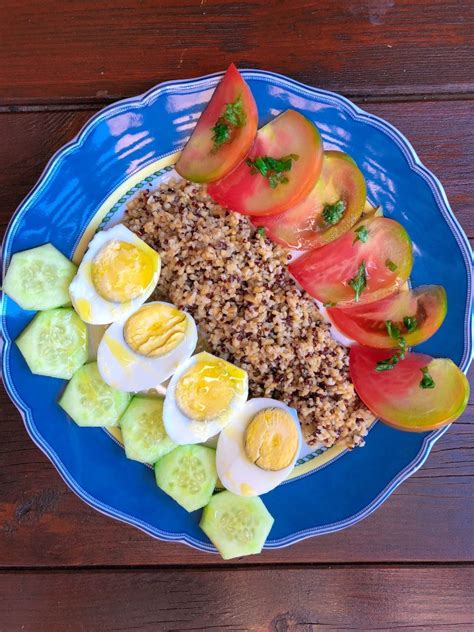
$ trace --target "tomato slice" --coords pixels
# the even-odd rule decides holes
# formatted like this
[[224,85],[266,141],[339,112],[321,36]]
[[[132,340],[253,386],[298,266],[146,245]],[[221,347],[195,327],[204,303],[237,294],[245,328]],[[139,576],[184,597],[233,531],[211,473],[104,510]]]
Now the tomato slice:
[[231,171],[247,154],[254,141],[257,130],[258,116],[256,104],[250,89],[235,66],[231,64],[216,89],[211,99],[199,119],[175,166],[176,170],[182,177],[195,182],[210,182],[221,178]]
[[348,230],[358,221],[365,206],[366,194],[366,185],[364,177],[351,157],[343,152],[335,151],[325,151],[324,155],[321,175],[308,196],[298,204],[283,213],[258,219],[258,225],[265,227],[267,235],[274,241],[292,249],[303,250],[319,247],[336,239]]
[[298,158],[290,161],[291,167],[282,174],[287,181],[272,184],[270,180],[272,170],[266,177],[245,161],[240,164],[227,176],[208,186],[208,192],[216,202],[232,210],[248,215],[269,215],[281,212],[293,206],[306,197],[314,185],[321,172],[323,153],[323,144],[318,131],[314,124],[301,114],[293,110],[287,110],[259,130],[254,144],[246,160],[254,161],[258,159],[271,158],[279,161],[294,156]]
[[433,285],[426,285],[410,290],[400,291],[368,305],[358,305],[342,309],[337,307],[329,308],[327,314],[338,330],[348,337],[363,345],[379,348],[394,348],[398,346],[396,336],[390,336],[386,324],[388,320],[396,328],[405,339],[408,346],[414,346],[423,342],[432,336],[440,327],[446,315],[447,309],[447,302],[445,289],[441,286]]
[[[469,384],[466,377],[450,359],[435,359],[428,355],[410,352],[390,370],[381,372],[376,371],[377,362],[385,359],[392,354],[393,350],[372,349],[356,345],[350,349],[350,375],[358,395],[372,412],[390,425],[403,430],[416,431],[432,430],[451,423],[461,415],[467,404],[469,396]],[[426,387],[421,387],[422,380]]]
[[289,270],[296,280],[310,295],[325,304],[341,306],[359,303],[370,303],[396,291],[407,279],[412,269],[413,259],[411,240],[402,225],[395,221],[384,217],[377,217],[363,220],[348,232],[329,244],[304,254],[289,265]]

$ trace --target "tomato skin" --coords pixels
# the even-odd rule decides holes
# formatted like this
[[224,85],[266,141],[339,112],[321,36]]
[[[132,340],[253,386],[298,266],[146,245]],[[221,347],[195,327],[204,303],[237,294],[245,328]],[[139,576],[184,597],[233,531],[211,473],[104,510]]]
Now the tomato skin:
[[321,172],[323,156],[323,144],[317,128],[311,121],[295,110],[286,110],[259,130],[254,143],[247,157],[252,160],[258,157],[270,157],[280,159],[291,154],[297,155],[298,159],[293,162],[290,172],[286,172],[289,182],[278,184],[275,188],[271,188],[268,180],[259,173],[252,173],[252,169],[243,161],[229,174],[220,180],[209,185],[208,192],[216,203],[242,214],[258,216],[269,215],[281,212],[291,207],[307,196],[314,185]]
[[[413,263],[413,255],[411,241],[403,226],[396,221],[383,217],[374,217],[363,220],[355,227],[331,243],[304,254],[289,265],[289,271],[300,285],[314,298],[324,303],[335,304],[339,307],[373,302],[393,293],[403,285],[410,275]],[[355,290],[348,284],[357,274],[363,261],[366,269],[367,285],[360,295],[359,301],[356,301]],[[366,243],[356,239],[358,230],[362,225],[369,231]],[[397,265],[396,270],[391,270],[387,265],[388,260]]]
[[[202,113],[194,129],[175,166],[176,170],[182,177],[194,182],[201,183],[211,182],[221,178],[231,171],[244,159],[253,143],[256,135],[258,123],[258,115],[256,103],[249,87],[240,74],[235,65],[231,64],[212,95],[211,99]],[[247,121],[243,127],[234,129],[232,139],[213,152],[214,146],[212,129],[222,115],[226,104],[234,102],[241,96]]]
[[[403,290],[369,304],[343,308],[334,307],[326,309],[328,316],[336,328],[346,336],[365,346],[379,348],[397,348],[398,342],[389,336],[385,323],[390,320],[400,331],[409,347],[420,344],[430,338],[440,327],[447,313],[447,305],[446,292],[442,286],[427,285],[418,287],[412,290]],[[406,316],[415,316],[417,320],[417,328],[413,333],[408,332],[402,320]]]
[[[292,249],[301,250],[316,248],[333,241],[349,229],[358,221],[365,206],[366,194],[366,185],[364,177],[351,157],[341,151],[324,151],[323,163],[321,175],[307,197],[295,206],[282,213],[256,219],[255,224],[265,227],[267,235],[275,242]],[[335,225],[325,225],[322,215],[325,204],[332,204],[342,199],[347,205],[342,219]]]
[[[469,384],[466,377],[450,359],[434,359],[430,355],[408,352],[404,360],[400,360],[393,369],[381,372],[375,370],[377,362],[393,355],[393,349],[373,349],[356,345],[350,350],[349,363],[350,375],[357,393],[366,406],[386,423],[398,429],[419,432],[436,429],[455,421],[463,412],[469,399]],[[419,385],[423,377],[422,370],[426,367],[434,382],[434,388],[423,388]]]

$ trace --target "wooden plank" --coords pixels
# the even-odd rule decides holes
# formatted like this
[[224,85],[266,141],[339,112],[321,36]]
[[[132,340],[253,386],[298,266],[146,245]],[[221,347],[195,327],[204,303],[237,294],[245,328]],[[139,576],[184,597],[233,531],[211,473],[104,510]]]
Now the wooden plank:
[[474,11],[472,3],[465,2],[462,9],[450,0],[406,0],[396,3],[392,0],[348,3],[344,0],[292,0],[291,5],[283,1],[187,0],[142,1],[75,0],[59,3],[54,0],[3,0],[0,9],[0,99],[2,103],[31,103],[93,101],[127,96],[146,90],[159,81],[191,77],[223,69],[232,61],[243,67],[257,67],[288,74],[299,80],[350,95],[390,95],[466,93],[474,89]]
[[416,630],[438,628],[444,631],[474,629],[474,603],[471,590],[474,573],[473,566],[446,566],[435,569],[431,567],[341,568],[233,570],[207,570],[94,572],[0,573],[0,617],[2,629],[11,632],[94,630],[186,631],[191,630],[265,631],[302,630],[397,630],[405,627]]
[[[156,541],[136,529],[105,517],[88,507],[68,489],[52,466],[27,436],[19,416],[2,392],[0,399],[2,438],[0,445],[0,563],[1,567],[100,566],[215,564],[222,562],[217,555],[208,555],[182,545]],[[424,467],[399,488],[386,503],[367,519],[346,531],[307,540],[290,547],[239,560],[245,564],[433,561],[446,562],[474,560],[472,517],[474,513],[474,407],[471,406],[464,415],[437,444]]]
[[[401,130],[411,141],[423,162],[442,180],[454,211],[469,236],[474,238],[474,192],[472,186],[474,172],[472,154],[474,143],[474,101],[459,101],[455,102],[373,103],[366,106],[368,110],[387,119]],[[50,156],[66,142],[75,135],[95,110],[74,112],[56,111],[0,114],[0,164],[4,165],[0,173],[0,233],[4,229],[13,211],[37,180]]]

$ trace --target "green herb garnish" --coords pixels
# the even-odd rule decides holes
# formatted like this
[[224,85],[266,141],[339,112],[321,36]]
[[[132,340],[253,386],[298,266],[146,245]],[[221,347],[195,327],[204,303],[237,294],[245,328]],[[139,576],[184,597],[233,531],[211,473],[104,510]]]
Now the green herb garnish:
[[381,372],[393,369],[400,360],[400,356],[397,352],[394,355],[386,359],[378,361],[375,368],[376,372]]
[[408,333],[412,333],[416,330],[418,325],[417,320],[415,316],[406,316],[403,318],[403,322],[406,328]]
[[377,362],[375,370],[379,372],[393,369],[399,361],[405,358],[407,345],[405,337],[401,335],[401,331],[397,326],[393,324],[391,320],[387,320],[385,323],[388,335],[398,343],[398,349],[393,355],[386,359]]
[[343,200],[339,200],[333,204],[329,204],[325,205],[322,214],[324,220],[327,225],[334,225],[338,223],[342,218],[344,214],[346,208],[346,204]]
[[242,128],[246,123],[246,115],[243,106],[242,98],[240,95],[234,102],[226,104],[223,114],[220,116],[212,130],[213,134],[214,152],[218,150],[223,144],[231,140],[233,130],[236,128]]
[[390,271],[394,272],[398,269],[398,265],[393,262],[392,260],[388,259],[387,259],[385,263],[385,265]]
[[356,235],[354,239],[353,244],[354,244],[358,241],[365,243],[368,241],[369,235],[368,229],[363,225],[359,227],[354,231]]
[[292,169],[292,161],[298,160],[299,156],[295,154],[291,154],[289,155],[278,159],[267,156],[261,156],[254,159],[256,160],[247,159],[246,164],[250,167],[252,176],[259,173],[264,177],[268,179],[271,188],[276,188],[280,184],[288,183],[288,177],[284,174]]
[[325,302],[324,304],[323,302],[323,307],[334,307],[338,304],[334,302]]
[[362,291],[366,288],[367,282],[365,261],[363,260],[359,266],[358,270],[356,275],[348,281],[348,285],[353,288],[355,295],[355,301],[358,302],[360,298]]
[[257,230],[257,234],[262,237],[265,237],[265,227],[259,227]]
[[420,369],[423,375],[423,376],[419,384],[421,388],[426,389],[431,389],[435,388],[435,383],[431,376],[430,376],[428,371],[428,367],[424,367]]

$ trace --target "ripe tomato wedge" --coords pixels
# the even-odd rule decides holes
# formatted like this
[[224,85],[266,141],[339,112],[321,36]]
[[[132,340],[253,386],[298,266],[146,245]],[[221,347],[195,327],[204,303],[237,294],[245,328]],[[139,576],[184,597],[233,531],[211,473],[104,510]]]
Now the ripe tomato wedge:
[[447,309],[447,302],[445,289],[441,286],[433,285],[419,286],[412,290],[403,290],[367,305],[358,305],[342,309],[337,307],[329,308],[327,314],[337,329],[345,335],[362,345],[379,348],[396,348],[398,343],[395,337],[389,335],[386,323],[390,321],[391,325],[396,328],[405,339],[407,346],[414,346],[423,342],[432,336],[440,327],[446,315]]
[[298,158],[290,160],[292,166],[281,175],[288,180],[271,187],[270,176],[276,173],[270,170],[266,177],[245,161],[241,163],[228,175],[220,180],[209,185],[208,192],[216,202],[232,210],[248,215],[269,215],[281,212],[293,206],[306,197],[314,185],[321,172],[323,153],[323,144],[318,131],[314,124],[301,114],[293,110],[287,110],[260,129],[257,134],[254,144],[246,159],[252,161],[264,158],[280,160],[294,156]]
[[260,218],[255,222],[260,226],[265,227],[267,235],[274,241],[292,249],[303,250],[317,248],[334,240],[351,228],[359,219],[364,208],[366,197],[366,183],[363,175],[352,158],[347,154],[337,151],[325,151],[324,155],[321,175],[307,197],[298,204],[281,214]]
[[[182,177],[195,182],[210,182],[221,178],[231,171],[247,154],[254,141],[257,130],[258,116],[256,104],[250,89],[235,66],[231,64],[216,89],[211,99],[199,119],[193,132],[176,163],[176,170]],[[228,120],[226,116],[228,105],[231,109]],[[216,132],[214,128],[220,125]],[[221,143],[215,144],[216,139]]]
[[395,221],[384,217],[377,217],[363,220],[355,227],[331,243],[306,253],[289,265],[289,270],[296,280],[311,296],[324,303],[334,306],[368,303],[378,300],[396,291],[407,279],[412,269],[413,259],[411,240],[402,225]]
[[[407,352],[405,359],[399,361],[392,370],[380,372],[375,370],[378,361],[386,359],[392,354],[392,350],[372,349],[360,346],[353,346],[350,352],[350,375],[357,393],[361,399],[372,412],[390,425],[402,430],[415,431],[423,431],[435,429],[450,423],[459,417],[466,407],[469,396],[469,384],[465,376],[450,359],[435,359],[429,355]],[[424,381],[425,389],[421,386]]]

